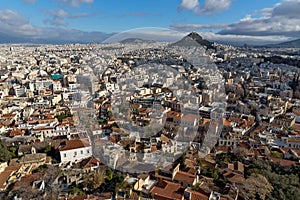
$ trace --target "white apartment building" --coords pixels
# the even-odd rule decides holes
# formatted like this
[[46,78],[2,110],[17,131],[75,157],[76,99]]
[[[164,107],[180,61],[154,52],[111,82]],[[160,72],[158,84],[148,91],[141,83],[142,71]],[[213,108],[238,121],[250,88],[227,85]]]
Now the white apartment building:
[[72,162],[76,162],[92,156],[92,147],[89,142],[86,142],[80,139],[75,139],[77,140],[68,140],[62,143],[59,148],[61,163]]

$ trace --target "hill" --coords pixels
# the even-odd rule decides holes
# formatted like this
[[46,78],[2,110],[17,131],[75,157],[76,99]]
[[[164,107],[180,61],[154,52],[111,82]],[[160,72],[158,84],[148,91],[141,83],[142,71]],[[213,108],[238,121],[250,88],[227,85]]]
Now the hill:
[[125,44],[131,44],[146,43],[152,43],[156,41],[150,40],[146,40],[138,38],[128,38],[126,39],[125,39],[121,41],[120,42],[120,43]]
[[208,49],[215,49],[215,46],[214,48],[213,43],[202,38],[198,33],[194,32],[192,32],[180,40],[172,44],[172,46],[180,46],[184,47],[193,46],[204,46]]
[[14,35],[1,32],[0,33],[0,43],[21,43],[42,44],[57,44],[78,43],[83,43],[81,44],[90,43],[100,43],[105,39],[109,37],[113,34],[108,34],[100,32],[84,32],[74,30],[70,32],[66,31],[62,32],[57,35],[53,36],[45,36],[37,38],[31,37],[32,36],[18,35]]
[[300,39],[295,39],[297,40],[291,40],[293,41],[284,42],[276,45],[274,46],[289,48],[300,48]]
[[260,47],[275,48],[300,48],[300,39],[296,39],[296,40],[289,41],[281,43],[276,44],[272,44],[260,46]]

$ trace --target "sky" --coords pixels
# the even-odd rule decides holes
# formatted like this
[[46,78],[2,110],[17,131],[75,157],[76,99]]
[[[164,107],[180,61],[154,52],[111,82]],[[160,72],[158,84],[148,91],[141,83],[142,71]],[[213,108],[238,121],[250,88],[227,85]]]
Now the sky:
[[108,37],[113,33],[118,33],[134,29],[146,27],[157,27],[170,30],[170,32],[178,31],[183,34],[193,31],[199,32],[205,38],[210,40],[225,41],[239,41],[256,44],[265,43],[276,43],[300,38],[300,0],[253,0],[249,1],[241,0],[12,0],[0,0],[0,33],[10,37],[45,40],[56,40],[64,38],[68,40],[99,41]]

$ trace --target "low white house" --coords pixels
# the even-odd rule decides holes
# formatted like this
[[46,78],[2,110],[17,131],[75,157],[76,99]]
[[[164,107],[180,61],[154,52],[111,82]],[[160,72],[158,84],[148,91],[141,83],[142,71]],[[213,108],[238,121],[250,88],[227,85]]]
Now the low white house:
[[88,158],[92,156],[92,147],[89,142],[81,140],[82,139],[79,139],[75,140],[69,140],[65,141],[60,145],[59,149],[61,161],[62,163],[71,162],[76,162],[86,158]]

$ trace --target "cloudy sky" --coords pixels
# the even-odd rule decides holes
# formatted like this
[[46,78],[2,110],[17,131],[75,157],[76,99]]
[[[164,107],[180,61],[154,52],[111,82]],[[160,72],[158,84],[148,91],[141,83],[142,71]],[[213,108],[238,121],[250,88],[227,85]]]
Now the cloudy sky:
[[159,27],[176,31],[180,31],[184,34],[191,31],[197,31],[207,39],[227,42],[234,41],[257,44],[274,43],[300,38],[300,0],[253,0],[249,1],[241,0],[46,0],[0,0],[0,35],[9,37],[20,38],[25,38],[29,40],[62,40],[65,38],[70,41],[100,41],[107,37],[112,33],[117,33],[133,29],[145,27]]

